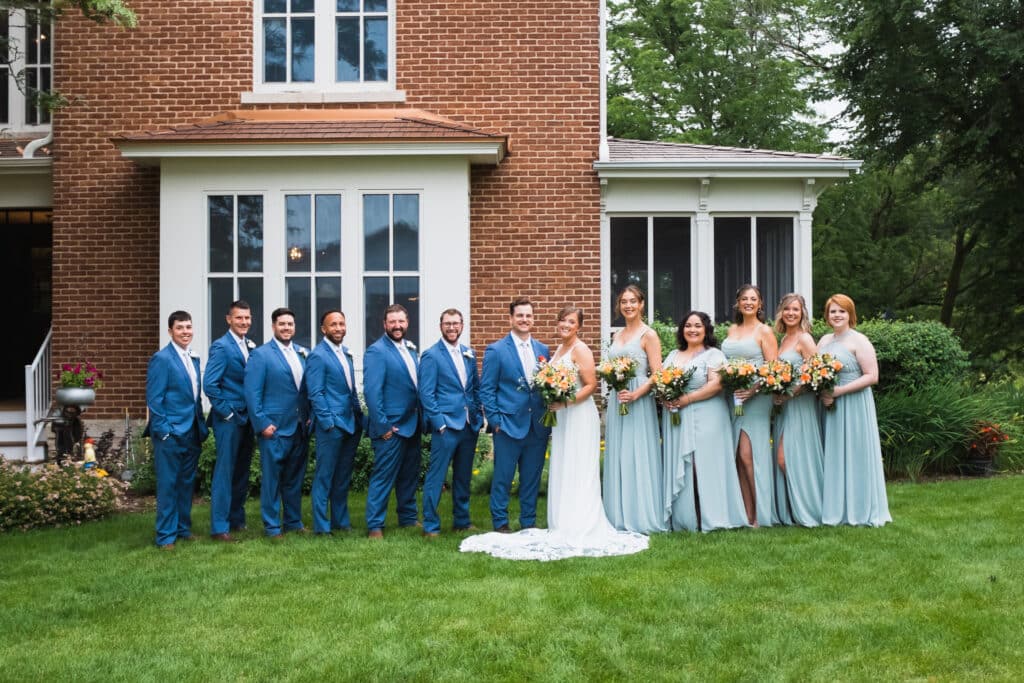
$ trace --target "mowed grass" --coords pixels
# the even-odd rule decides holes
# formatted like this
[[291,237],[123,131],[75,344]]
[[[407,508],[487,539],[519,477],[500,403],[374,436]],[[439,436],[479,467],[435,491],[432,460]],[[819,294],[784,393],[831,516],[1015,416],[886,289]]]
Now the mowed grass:
[[[505,561],[456,551],[461,536],[448,532],[429,542],[413,530],[387,528],[384,542],[370,542],[360,532],[329,538],[291,536],[278,545],[262,539],[256,522],[235,546],[200,540],[164,554],[151,546],[153,513],[126,514],[80,527],[0,535],[0,679],[16,681],[91,680],[434,680],[457,681],[500,680],[880,680],[1021,680],[1024,676],[1024,477],[889,485],[893,524],[885,528],[767,529],[698,535],[664,534],[654,537],[649,551],[630,557],[567,560],[549,563]],[[489,529],[486,497],[473,499],[473,521]],[[195,507],[196,531],[208,531],[208,506]],[[353,496],[353,520],[362,520],[363,497]]]

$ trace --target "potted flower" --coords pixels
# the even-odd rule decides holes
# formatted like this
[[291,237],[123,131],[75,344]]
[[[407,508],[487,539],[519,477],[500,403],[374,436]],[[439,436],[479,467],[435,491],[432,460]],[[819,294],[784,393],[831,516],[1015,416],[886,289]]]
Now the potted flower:
[[1000,447],[1009,440],[1009,436],[995,423],[987,421],[980,421],[975,427],[968,449],[967,457],[960,467],[962,474],[969,476],[991,476],[995,471],[995,463]]
[[84,406],[93,404],[95,400],[95,390],[102,387],[102,381],[103,373],[94,365],[88,361],[76,363],[65,363],[61,365],[60,384],[56,393],[57,404]]

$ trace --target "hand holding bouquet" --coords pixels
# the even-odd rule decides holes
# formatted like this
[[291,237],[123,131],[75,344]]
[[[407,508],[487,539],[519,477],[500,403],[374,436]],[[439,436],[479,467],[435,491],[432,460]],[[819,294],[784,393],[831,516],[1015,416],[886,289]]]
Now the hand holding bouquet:
[[[613,392],[618,392],[627,388],[630,380],[636,376],[638,365],[636,360],[628,356],[617,356],[603,359],[597,367],[596,371],[598,376],[607,383]],[[627,404],[619,403],[619,415],[629,415],[629,410]]]
[[[735,358],[720,367],[717,371],[724,389],[730,393],[742,390],[748,390],[754,388],[758,379],[758,374],[756,366],[744,358]],[[740,416],[744,415],[743,400],[733,396],[734,416]]]
[[[564,364],[552,365],[542,359],[535,374],[530,383],[540,394],[545,406],[549,406],[553,403],[572,401],[576,396],[578,371],[574,365]],[[549,408],[542,417],[542,424],[547,427],[557,426],[557,414]]]
[[[839,371],[843,368],[843,363],[829,353],[813,355],[803,363],[800,369],[800,381],[811,388],[819,396],[824,393],[830,393],[837,383]],[[832,406],[826,408],[831,410]]]
[[[792,364],[783,360],[776,360],[767,362],[758,368],[758,375],[759,379],[758,392],[778,396],[791,396],[796,386],[796,380]],[[779,405],[773,405],[772,413],[774,414],[778,411]]]
[[[654,396],[658,401],[664,404],[678,399],[687,392],[687,386],[694,373],[694,368],[685,369],[670,365],[652,374]],[[681,424],[681,418],[678,408],[669,408],[671,415],[671,424],[677,426]]]

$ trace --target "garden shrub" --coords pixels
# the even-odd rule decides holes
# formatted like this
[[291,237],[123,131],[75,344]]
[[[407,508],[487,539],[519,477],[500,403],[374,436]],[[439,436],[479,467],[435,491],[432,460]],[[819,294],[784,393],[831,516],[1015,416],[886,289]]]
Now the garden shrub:
[[85,470],[80,466],[47,464],[38,469],[13,465],[0,458],[0,531],[72,524],[104,517],[115,510],[118,496],[124,485],[113,477],[100,476],[95,469]]

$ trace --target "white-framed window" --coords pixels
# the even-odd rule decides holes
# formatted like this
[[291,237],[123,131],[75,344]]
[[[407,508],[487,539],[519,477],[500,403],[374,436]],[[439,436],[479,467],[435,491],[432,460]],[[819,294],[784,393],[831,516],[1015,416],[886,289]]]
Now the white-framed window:
[[254,101],[260,101],[257,94],[271,95],[332,93],[341,96],[363,93],[379,96],[395,88],[395,0],[255,0],[254,17]]
[[286,273],[285,282],[285,298],[287,307],[296,314],[295,342],[310,348],[320,340],[319,320],[326,311],[340,308],[342,287],[342,196],[338,194],[317,194],[285,194]]
[[419,193],[379,192],[362,194],[363,246],[363,297],[367,346],[383,335],[383,312],[390,303],[402,304],[408,310],[409,324],[405,338],[420,346],[420,236],[421,232],[420,197]]
[[15,130],[36,130],[49,128],[51,118],[50,111],[33,103],[33,95],[38,92],[49,92],[52,88],[52,24],[40,22],[38,12],[13,10],[9,12],[0,11],[0,39],[8,45],[8,53],[0,56],[0,127]]
[[763,295],[766,317],[773,318],[775,306],[782,296],[794,290],[794,219],[790,216],[720,216],[713,217],[714,245],[714,318],[717,323],[732,320],[736,289],[747,282],[758,285]]
[[621,215],[609,217],[609,280],[611,323],[613,328],[621,327],[625,322],[616,312],[616,298],[623,288],[631,284],[639,286],[646,294],[645,310],[649,320],[654,319],[675,323],[691,306],[691,220],[689,216]]
[[259,312],[263,311],[264,293],[264,196],[257,194],[216,194],[207,196],[207,217],[208,239],[207,288],[210,338],[215,339],[224,334],[228,328],[225,317],[232,302],[239,299],[248,301],[253,313],[249,337],[258,342],[263,339],[263,319]]

